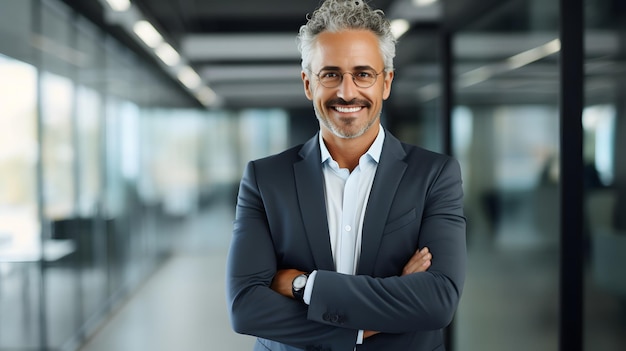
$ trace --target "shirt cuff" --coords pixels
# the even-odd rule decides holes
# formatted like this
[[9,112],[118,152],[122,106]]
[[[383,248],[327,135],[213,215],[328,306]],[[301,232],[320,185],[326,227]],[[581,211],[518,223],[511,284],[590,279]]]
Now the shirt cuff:
[[303,297],[303,301],[308,305],[310,305],[310,302],[313,288],[314,284],[315,277],[317,273],[316,269],[315,271],[311,272],[308,278],[306,283]]
[[363,340],[364,330],[360,330],[358,331],[357,340],[356,344],[359,345],[363,343]]

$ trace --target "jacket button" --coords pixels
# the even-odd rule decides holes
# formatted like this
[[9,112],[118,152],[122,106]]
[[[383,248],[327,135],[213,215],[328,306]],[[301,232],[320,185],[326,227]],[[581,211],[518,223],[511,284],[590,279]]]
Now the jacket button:
[[334,323],[338,323],[340,319],[339,315],[335,314],[334,313],[331,317],[331,322]]
[[324,313],[322,317],[323,320],[326,321],[330,321],[331,319],[331,317],[329,313]]

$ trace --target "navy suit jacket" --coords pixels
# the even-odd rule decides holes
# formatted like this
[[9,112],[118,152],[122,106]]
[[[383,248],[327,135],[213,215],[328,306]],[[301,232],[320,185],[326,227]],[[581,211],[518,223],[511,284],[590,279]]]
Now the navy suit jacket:
[[[396,351],[443,350],[443,330],[450,322],[458,305],[465,277],[466,250],[462,182],[458,162],[449,157],[402,143],[387,131],[367,206],[363,227],[361,253],[356,275],[344,275],[335,271],[328,230],[322,169],[318,137],[314,137],[304,144],[273,156],[250,162],[246,168],[240,184],[233,233],[227,266],[227,296],[231,322],[235,332],[257,336],[256,350],[311,350],[354,351],[358,330],[374,330],[382,333],[366,339],[356,349],[360,351],[377,350]],[[305,271],[318,270],[310,306],[281,295],[269,288],[277,269],[293,268]],[[402,269],[417,249],[427,246],[433,256],[431,267],[425,272],[401,276]]]

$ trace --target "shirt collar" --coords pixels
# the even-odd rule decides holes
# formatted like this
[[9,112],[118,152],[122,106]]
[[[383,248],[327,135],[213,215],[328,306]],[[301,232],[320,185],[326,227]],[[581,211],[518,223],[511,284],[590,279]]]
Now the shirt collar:
[[[378,134],[376,138],[368,150],[365,154],[368,155],[377,163],[379,162],[383,144],[385,136],[384,128],[380,125]],[[321,130],[319,136],[319,142],[321,153],[321,163],[325,163],[328,159],[332,159],[332,158],[323,140]]]

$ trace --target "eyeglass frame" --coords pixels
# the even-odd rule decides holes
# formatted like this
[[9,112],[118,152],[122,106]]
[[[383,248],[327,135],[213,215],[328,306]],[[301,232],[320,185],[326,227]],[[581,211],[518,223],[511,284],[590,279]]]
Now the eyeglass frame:
[[[377,81],[379,75],[385,73],[387,69],[383,68],[380,72],[376,72],[375,68],[369,67],[371,68],[363,69],[363,71],[371,70],[375,73],[374,80],[371,85],[367,86],[362,86],[357,83],[354,73],[350,71],[346,71],[342,72],[341,70],[337,69],[323,68],[317,73],[313,73],[311,69],[307,69],[309,72],[317,77],[317,79],[322,86],[329,89],[335,88],[341,85],[343,81],[345,74],[350,74],[352,78],[353,83],[358,87],[364,89],[369,88],[375,85]],[[341,77],[337,85],[331,86],[327,86],[323,84],[320,78],[321,71],[336,71],[339,75]]]

